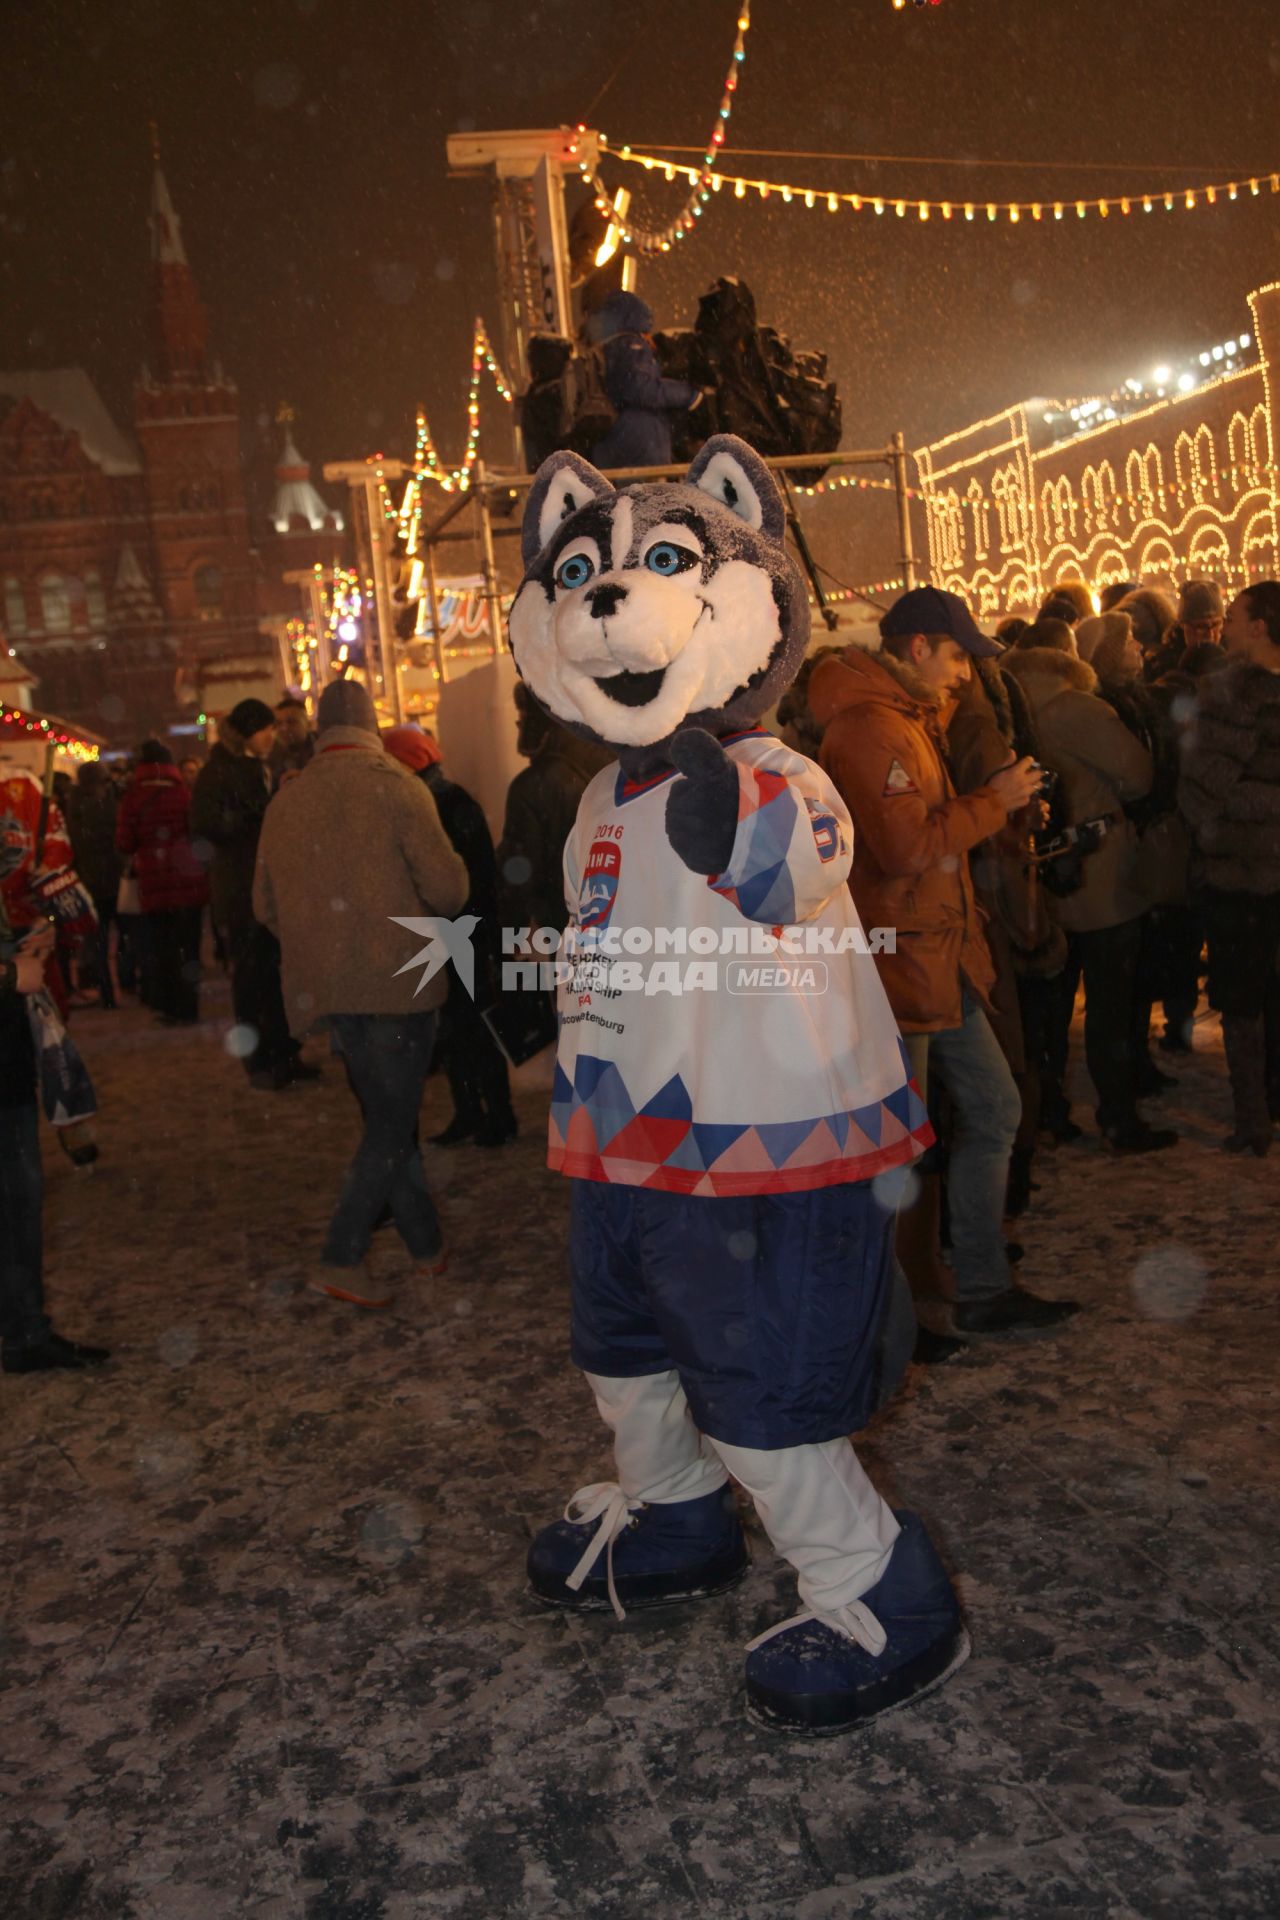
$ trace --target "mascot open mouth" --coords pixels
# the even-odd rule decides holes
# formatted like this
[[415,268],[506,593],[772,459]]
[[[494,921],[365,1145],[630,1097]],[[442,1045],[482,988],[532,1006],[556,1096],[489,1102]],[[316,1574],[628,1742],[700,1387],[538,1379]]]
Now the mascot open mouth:
[[638,707],[646,705],[656,698],[661,690],[667,669],[663,667],[648,672],[624,671],[614,675],[596,679],[595,683],[608,697],[625,706]]

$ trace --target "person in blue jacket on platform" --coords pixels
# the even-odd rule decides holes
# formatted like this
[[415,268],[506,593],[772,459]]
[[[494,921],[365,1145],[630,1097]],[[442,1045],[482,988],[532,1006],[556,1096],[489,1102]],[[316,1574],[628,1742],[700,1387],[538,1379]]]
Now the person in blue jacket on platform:
[[592,447],[589,458],[602,469],[671,465],[673,457],[671,414],[691,408],[701,398],[701,390],[687,382],[663,377],[650,337],[654,318],[647,304],[636,295],[622,290],[612,293],[586,323],[589,344],[603,348],[604,382],[609,399],[618,413],[607,434]]

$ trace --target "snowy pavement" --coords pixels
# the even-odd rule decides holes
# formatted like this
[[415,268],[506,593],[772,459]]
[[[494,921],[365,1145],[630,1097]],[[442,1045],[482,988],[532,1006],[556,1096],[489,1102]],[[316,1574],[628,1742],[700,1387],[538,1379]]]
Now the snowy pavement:
[[[0,1787],[10,1831],[0,1859],[0,1914],[15,1920],[492,1920],[492,1916],[707,1916],[709,1920],[967,1920],[970,1915],[1192,1920],[1280,1913],[1280,1532],[1275,1501],[1279,1161],[1229,1160],[1215,1150],[1228,1111],[1216,1020],[1205,1018],[1167,1110],[1186,1135],[1173,1153],[1119,1162],[1090,1144],[1042,1156],[1023,1281],[1080,1296],[1089,1310],[1055,1339],[984,1349],[947,1369],[918,1372],[861,1447],[884,1489],[929,1517],[969,1611],[975,1656],[945,1690],[855,1739],[807,1744],[754,1730],[741,1711],[741,1645],[791,1606],[792,1584],[752,1523],[753,1571],[732,1594],[666,1616],[568,1618],[539,1611],[522,1592],[526,1541],[575,1487],[608,1472],[601,1429],[566,1356],[565,1185],[541,1168],[543,1092],[523,1089],[516,1147],[428,1155],[453,1255],[447,1281],[415,1293],[393,1236],[381,1236],[376,1269],[397,1297],[388,1314],[360,1314],[302,1290],[353,1134],[354,1108],[337,1072],[287,1097],[254,1094],[221,1048],[220,987],[198,1033],[161,1031],[135,1010],[76,1019],[102,1098],[100,1171],[89,1178],[48,1157],[49,1296],[62,1330],[111,1345],[115,1361],[98,1376],[0,1377]],[[431,1082],[423,1132],[447,1118],[443,1083]]]

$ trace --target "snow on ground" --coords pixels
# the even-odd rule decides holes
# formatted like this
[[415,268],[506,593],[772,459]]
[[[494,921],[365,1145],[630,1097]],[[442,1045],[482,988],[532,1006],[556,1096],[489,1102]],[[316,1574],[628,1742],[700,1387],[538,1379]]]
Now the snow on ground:
[[[756,1528],[752,1574],[733,1594],[669,1616],[572,1619],[539,1611],[522,1592],[525,1544],[575,1487],[608,1471],[595,1414],[566,1358],[565,1187],[540,1164],[545,1072],[525,1074],[516,1147],[429,1154],[454,1258],[446,1282],[415,1292],[393,1236],[381,1236],[376,1268],[397,1295],[387,1315],[360,1314],[303,1291],[355,1118],[339,1073],[284,1098],[254,1094],[222,1049],[219,986],[197,1034],[159,1031],[136,1011],[77,1018],[101,1090],[103,1162],[91,1179],[49,1159],[49,1292],[62,1329],[111,1344],[116,1360],[102,1375],[0,1379],[4,1602],[0,1646],[0,1784],[12,1829],[0,1863],[0,1911],[16,1920],[489,1919],[493,1916],[715,1916],[717,1920],[967,1920],[967,1916],[1270,1916],[1280,1911],[1276,1451],[1276,1184],[1280,1163],[1222,1157],[1227,1105],[1216,1021],[1206,1017],[1167,1109],[1186,1136],[1173,1153],[1119,1162],[1089,1143],[1042,1157],[1023,1281],[1080,1296],[1089,1310],[1056,1338],[979,1350],[951,1368],[917,1373],[862,1447],[882,1486],[929,1517],[969,1608],[975,1657],[945,1690],[856,1739],[806,1745],[755,1731],[741,1714],[741,1645],[791,1606],[791,1584]],[[443,1084],[431,1083],[423,1132],[447,1118]]]

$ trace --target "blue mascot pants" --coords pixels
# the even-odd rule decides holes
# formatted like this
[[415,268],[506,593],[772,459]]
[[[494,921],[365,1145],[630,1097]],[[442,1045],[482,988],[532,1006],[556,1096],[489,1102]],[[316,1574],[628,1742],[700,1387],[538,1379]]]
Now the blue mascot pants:
[[878,1202],[868,1181],[787,1194],[707,1198],[575,1179],[571,1203],[572,1357],[584,1371],[620,1379],[676,1369],[697,1425],[712,1440],[769,1451],[842,1438],[863,1425],[876,1404],[875,1345],[890,1278],[895,1215]]

